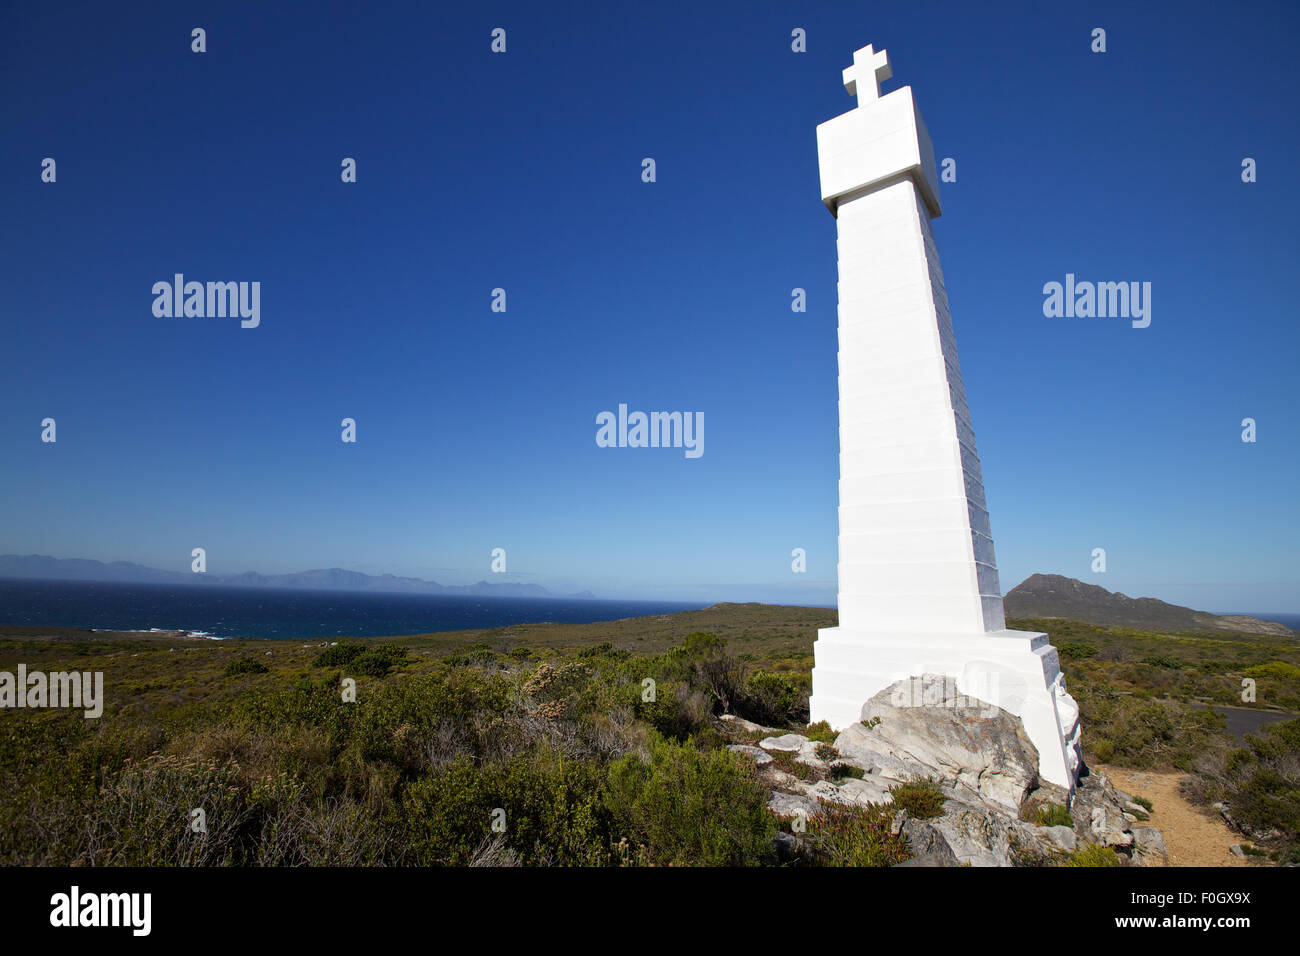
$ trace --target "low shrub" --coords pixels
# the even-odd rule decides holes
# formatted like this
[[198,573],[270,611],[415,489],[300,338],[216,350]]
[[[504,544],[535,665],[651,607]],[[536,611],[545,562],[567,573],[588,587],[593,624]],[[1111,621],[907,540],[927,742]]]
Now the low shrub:
[[910,817],[918,819],[928,819],[941,816],[947,798],[938,785],[930,780],[919,779],[905,784],[900,784],[890,788],[894,807],[907,810]]
[[903,833],[890,833],[894,810],[887,806],[847,807],[825,804],[820,814],[807,821],[806,837],[813,861],[818,865],[837,867],[888,867],[904,861],[912,855]]
[[1057,826],[1073,827],[1073,820],[1069,811],[1064,805],[1056,803],[1049,803],[1038,806],[1034,821],[1037,825],[1046,827]]
[[741,866],[773,862],[776,825],[767,808],[769,795],[745,757],[725,750],[702,752],[689,743],[682,744],[653,735],[647,742],[648,760],[629,754],[610,766],[607,803],[613,831],[645,861],[659,865]]
[[749,676],[737,706],[737,713],[760,724],[782,726],[807,725],[809,682],[801,675],[758,671]]
[[772,759],[773,763],[778,769],[803,781],[817,780],[819,776],[815,769],[809,765],[796,759],[796,755],[790,752],[780,751],[772,751],[768,753]]
[[800,733],[810,740],[828,744],[833,744],[839,734],[831,728],[827,721],[822,720],[807,725]]
[[269,669],[264,663],[252,657],[246,657],[227,662],[222,674],[227,677],[253,673],[266,673]]
[[1142,659],[1140,663],[1153,667],[1164,669],[1172,669],[1176,670],[1185,668],[1189,666],[1188,662],[1180,658],[1168,655],[1157,655],[1147,657]]
[[1114,849],[1098,844],[1090,844],[1078,848],[1069,855],[1061,865],[1068,867],[1114,867],[1126,865]]
[[313,666],[320,667],[342,666],[350,663],[366,651],[366,645],[355,642],[341,642],[324,649],[313,661]]

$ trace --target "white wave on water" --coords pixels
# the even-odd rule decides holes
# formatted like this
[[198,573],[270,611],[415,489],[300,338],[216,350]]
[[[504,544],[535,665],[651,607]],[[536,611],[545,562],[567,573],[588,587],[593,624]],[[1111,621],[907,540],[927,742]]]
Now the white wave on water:
[[189,638],[199,638],[215,640],[231,639],[200,630],[188,630],[176,628],[152,627],[143,629],[101,628],[89,628],[93,632],[103,632],[133,634],[170,634],[174,633]]

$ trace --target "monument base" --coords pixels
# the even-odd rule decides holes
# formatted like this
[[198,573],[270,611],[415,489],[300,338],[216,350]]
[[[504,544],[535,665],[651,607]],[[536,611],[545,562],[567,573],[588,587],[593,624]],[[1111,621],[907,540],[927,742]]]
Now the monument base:
[[1045,633],[1005,630],[982,633],[874,633],[836,628],[820,629],[814,647],[810,717],[813,722],[824,720],[838,731],[861,719],[863,703],[896,681],[925,674],[946,675],[955,680],[958,693],[991,704],[1019,717],[1039,756],[1039,775],[1043,780],[1074,791],[1081,760],[1078,705],[1067,692],[1056,651]]

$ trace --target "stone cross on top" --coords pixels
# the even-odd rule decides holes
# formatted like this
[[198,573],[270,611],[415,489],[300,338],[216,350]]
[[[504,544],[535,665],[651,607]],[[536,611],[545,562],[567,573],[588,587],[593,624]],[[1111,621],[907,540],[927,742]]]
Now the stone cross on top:
[[856,51],[853,56],[853,65],[843,70],[843,82],[848,93],[852,96],[857,96],[859,107],[880,97],[880,83],[892,77],[892,69],[885,49],[875,53],[872,44]]

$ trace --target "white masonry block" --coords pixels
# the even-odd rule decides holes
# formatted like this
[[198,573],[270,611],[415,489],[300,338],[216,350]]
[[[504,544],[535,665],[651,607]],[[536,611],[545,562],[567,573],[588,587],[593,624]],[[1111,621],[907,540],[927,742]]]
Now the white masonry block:
[[1080,763],[1078,707],[1066,691],[1056,652],[1043,633],[1007,631],[979,460],[931,220],[941,214],[932,145],[909,86],[880,96],[879,82],[893,75],[886,54],[869,46],[856,52],[843,81],[859,105],[816,128],[823,202],[837,219],[839,274],[839,626],[818,631],[810,716],[840,729],[859,719],[864,702],[895,681],[928,673],[954,676],[959,692],[995,704],[1020,717],[1039,753],[1040,777],[1073,791]]

